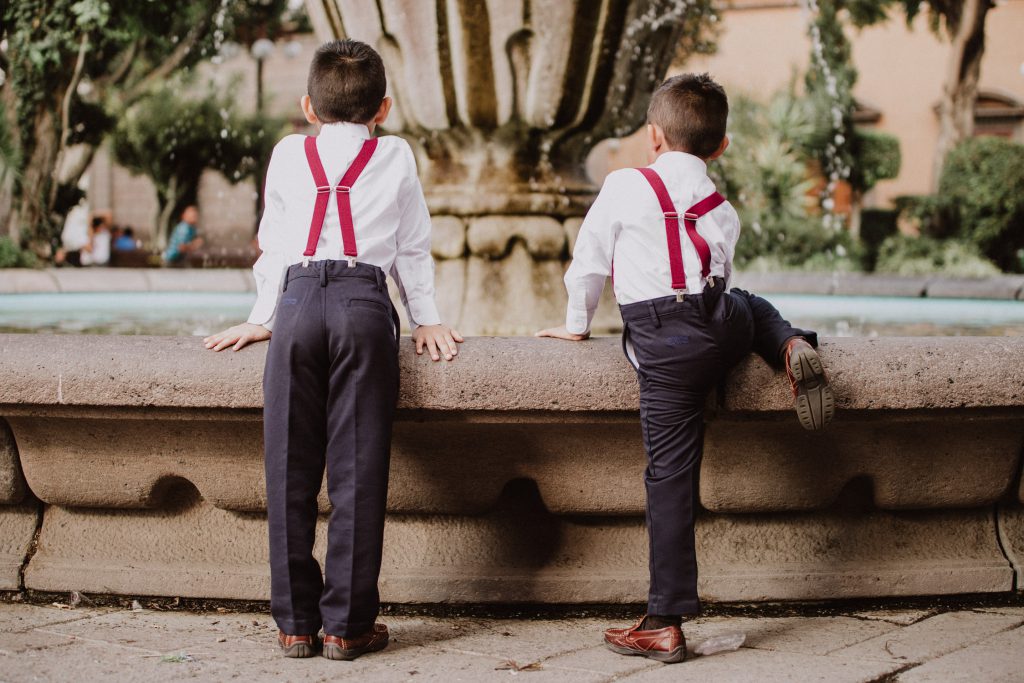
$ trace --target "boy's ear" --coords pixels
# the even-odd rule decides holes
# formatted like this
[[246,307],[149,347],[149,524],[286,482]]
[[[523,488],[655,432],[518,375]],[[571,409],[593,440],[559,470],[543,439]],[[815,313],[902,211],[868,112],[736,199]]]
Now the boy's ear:
[[385,95],[378,110],[372,121],[373,126],[382,125],[388,116],[393,103],[392,97],[386,96]]
[[722,155],[726,150],[730,143],[730,139],[726,134],[723,138],[718,148],[707,160],[712,160],[716,159]]
[[667,151],[663,130],[656,124],[648,123],[646,128],[647,132],[648,152],[648,162],[653,163],[661,153]]
[[311,100],[308,94],[301,97],[300,102],[300,106],[308,123],[319,126],[320,122],[312,107]]

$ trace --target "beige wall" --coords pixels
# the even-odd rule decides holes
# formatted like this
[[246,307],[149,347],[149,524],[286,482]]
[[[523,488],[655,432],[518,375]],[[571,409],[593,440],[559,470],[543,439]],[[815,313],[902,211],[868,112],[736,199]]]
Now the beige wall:
[[[854,95],[862,102],[883,112],[877,128],[898,136],[904,161],[898,178],[881,183],[865,200],[870,205],[886,205],[894,196],[928,192],[931,180],[931,167],[938,124],[934,108],[940,97],[949,48],[929,30],[926,16],[918,18],[910,30],[898,11],[888,23],[861,31],[850,30],[854,63],[860,73]],[[709,71],[733,95],[742,93],[762,98],[786,87],[795,72],[801,77],[807,68],[810,48],[806,20],[798,4],[785,6],[750,3],[724,11],[718,51],[714,56],[694,58],[677,71]],[[981,89],[1002,92],[1024,102],[1024,0],[1005,0],[990,11],[986,25],[987,41],[981,76]],[[612,169],[645,164],[640,133],[623,140],[605,142],[593,155],[587,168],[598,182]]]

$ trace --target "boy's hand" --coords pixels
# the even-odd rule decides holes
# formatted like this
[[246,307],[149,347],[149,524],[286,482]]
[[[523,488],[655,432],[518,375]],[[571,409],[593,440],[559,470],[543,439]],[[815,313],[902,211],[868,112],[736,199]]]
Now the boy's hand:
[[219,333],[209,336],[204,339],[205,348],[220,351],[233,345],[233,351],[237,351],[249,344],[254,342],[265,341],[271,339],[271,331],[263,326],[249,323],[243,323],[229,328]]
[[546,337],[566,340],[571,341],[582,341],[590,338],[590,331],[583,334],[576,334],[568,332],[565,326],[563,325],[558,327],[545,329],[539,331],[535,333],[535,337]]
[[458,352],[457,344],[465,341],[457,331],[442,324],[435,325],[420,325],[412,332],[412,338],[416,346],[416,353],[421,356],[426,348],[433,361],[439,361],[442,354],[446,360],[451,361]]

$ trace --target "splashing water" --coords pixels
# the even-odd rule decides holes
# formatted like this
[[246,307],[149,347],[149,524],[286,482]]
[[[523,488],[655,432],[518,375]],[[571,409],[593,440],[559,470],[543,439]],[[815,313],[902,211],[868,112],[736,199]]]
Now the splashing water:
[[840,104],[838,79],[825,57],[825,48],[820,29],[815,20],[821,12],[817,0],[801,0],[802,11],[808,23],[812,46],[812,59],[824,82],[825,90],[831,101],[829,112],[832,135],[825,148],[827,182],[821,201],[823,212],[823,226],[837,231],[841,226],[841,219],[834,213],[835,205],[835,190],[840,180],[849,178],[851,171],[850,166],[839,153],[846,141],[843,132],[844,111]]

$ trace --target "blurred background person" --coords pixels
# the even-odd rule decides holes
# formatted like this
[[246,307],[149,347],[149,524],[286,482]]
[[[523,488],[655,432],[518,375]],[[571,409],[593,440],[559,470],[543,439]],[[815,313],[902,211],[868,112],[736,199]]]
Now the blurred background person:
[[167,247],[163,254],[163,262],[169,265],[182,263],[188,254],[194,252],[202,246],[203,240],[198,234],[198,226],[199,212],[196,206],[190,205],[183,210],[180,222],[174,227]]

